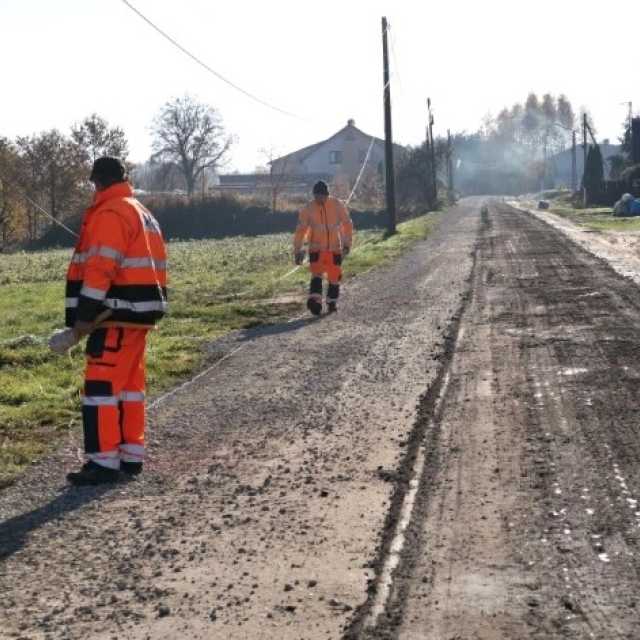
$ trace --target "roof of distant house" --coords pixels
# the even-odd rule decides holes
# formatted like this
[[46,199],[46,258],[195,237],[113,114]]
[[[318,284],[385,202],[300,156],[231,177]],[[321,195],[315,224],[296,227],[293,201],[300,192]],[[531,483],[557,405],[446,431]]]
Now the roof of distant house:
[[378,142],[384,144],[384,140],[375,136],[372,136],[364,132],[355,126],[355,119],[349,119],[347,125],[331,136],[326,139],[308,146],[284,155],[274,159],[269,164],[289,158],[293,156],[300,156],[300,162],[302,162],[315,152],[317,149],[336,138],[346,131],[351,130],[361,134],[363,136],[369,138],[373,138]]

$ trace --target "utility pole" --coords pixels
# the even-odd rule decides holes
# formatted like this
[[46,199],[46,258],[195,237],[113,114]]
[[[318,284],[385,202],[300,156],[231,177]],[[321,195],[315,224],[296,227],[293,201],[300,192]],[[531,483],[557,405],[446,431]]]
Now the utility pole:
[[447,133],[447,163],[448,185],[448,200],[450,204],[454,202],[454,187],[453,164],[453,155],[452,140],[450,131],[448,128]]
[[435,208],[438,204],[437,183],[436,165],[435,156],[435,145],[433,135],[433,131],[434,119],[431,107],[431,102],[430,98],[427,98],[428,114],[428,132],[430,143],[430,155],[431,173],[432,187],[433,201],[432,203]]
[[585,183],[585,179],[587,160],[587,115],[588,114],[584,113],[582,126],[583,130],[583,181],[582,179],[583,187],[583,205],[585,209],[587,206],[587,191]]
[[545,188],[546,179],[547,163],[547,155],[548,157],[547,145],[548,143],[546,133],[543,146],[543,160],[540,181],[540,191],[543,192]]
[[384,127],[385,129],[385,156],[386,178],[386,201],[388,216],[388,232],[393,235],[396,231],[395,183],[393,161],[393,150],[390,85],[389,66],[387,35],[388,27],[386,17],[382,17],[383,72]]
[[425,192],[425,196],[429,204],[431,204],[431,188],[431,171],[430,164],[431,166],[430,138],[428,120],[425,126],[425,183],[426,187]]
[[631,123],[631,154],[632,162],[636,164],[640,163],[640,117],[632,118]]
[[572,132],[572,195],[577,191],[577,142],[576,137],[577,139],[575,128]]

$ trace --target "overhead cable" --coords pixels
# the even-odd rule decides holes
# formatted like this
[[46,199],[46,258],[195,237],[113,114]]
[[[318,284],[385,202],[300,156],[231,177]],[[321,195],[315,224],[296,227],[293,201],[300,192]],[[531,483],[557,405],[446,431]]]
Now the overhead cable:
[[121,1],[157,32],[161,35],[177,48],[207,71],[234,89],[258,103],[281,114],[298,119],[304,119],[295,114],[280,108],[264,100],[239,86],[215,70],[202,60],[188,50],[167,33],[150,20],[127,0]]

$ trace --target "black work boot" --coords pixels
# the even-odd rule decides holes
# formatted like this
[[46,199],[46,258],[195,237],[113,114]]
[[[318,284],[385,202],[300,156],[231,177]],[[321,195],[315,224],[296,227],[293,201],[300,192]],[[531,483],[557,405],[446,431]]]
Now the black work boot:
[[311,279],[309,287],[309,298],[307,302],[307,308],[312,314],[317,316],[321,314],[322,310],[322,304],[323,282],[321,277],[314,275]]
[[322,313],[322,304],[315,299],[309,298],[307,302],[307,308],[313,315],[318,316]]
[[121,461],[120,466],[120,470],[128,477],[133,477],[138,476],[142,472],[143,468],[143,462],[135,462]]
[[340,293],[340,284],[329,284],[327,293],[328,311],[329,313],[333,313],[337,312],[337,303]]
[[117,482],[120,476],[120,471],[104,467],[92,461],[89,461],[83,465],[80,471],[67,474],[67,480],[75,486],[92,486]]

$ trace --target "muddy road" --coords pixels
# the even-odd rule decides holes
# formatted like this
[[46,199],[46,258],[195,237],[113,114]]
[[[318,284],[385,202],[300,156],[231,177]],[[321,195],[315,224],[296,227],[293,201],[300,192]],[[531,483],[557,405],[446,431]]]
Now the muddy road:
[[232,353],[196,381],[156,404],[150,413],[151,457],[143,479],[106,490],[64,488],[64,473],[77,463],[75,440],[33,468],[17,484],[0,494],[0,638],[84,638],[365,639],[638,638],[640,491],[640,289],[548,225],[497,200],[481,215],[481,199],[468,199],[445,215],[437,231],[390,267],[375,270],[348,286],[338,315],[317,321],[302,319],[233,336],[212,347],[212,361]]
[[358,626],[359,637],[412,639],[640,638],[638,613],[640,513],[636,500],[640,491],[640,393],[640,299],[638,287],[540,221],[495,201],[482,221],[469,303],[464,313],[438,405],[428,416],[423,444],[426,464],[416,481],[419,485],[401,559],[381,615],[364,617]]

